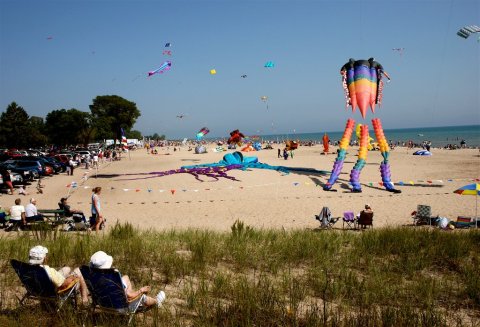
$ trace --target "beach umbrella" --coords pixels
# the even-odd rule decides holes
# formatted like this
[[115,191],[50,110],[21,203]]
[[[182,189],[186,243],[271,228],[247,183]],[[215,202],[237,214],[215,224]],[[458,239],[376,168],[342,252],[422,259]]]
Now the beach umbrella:
[[454,191],[454,193],[462,195],[473,195],[476,197],[475,216],[475,225],[477,228],[477,215],[478,201],[478,197],[480,194],[480,183],[476,183],[472,184],[466,185]]

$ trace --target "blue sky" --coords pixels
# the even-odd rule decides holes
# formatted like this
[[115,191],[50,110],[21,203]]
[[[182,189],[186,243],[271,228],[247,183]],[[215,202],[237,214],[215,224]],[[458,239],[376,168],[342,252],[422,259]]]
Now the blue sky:
[[[44,117],[51,110],[75,108],[86,112],[96,95],[116,94],[136,103],[142,114],[134,128],[145,134],[158,133],[177,138],[194,136],[202,126],[210,127],[210,136],[226,136],[230,130],[238,129],[247,134],[264,134],[338,131],[343,129],[347,118],[362,122],[360,114],[346,110],[339,69],[349,58],[364,59],[375,56],[392,78],[392,82],[385,85],[383,105],[375,113],[382,119],[384,128],[421,127],[480,124],[480,44],[474,36],[466,40],[456,36],[457,29],[466,25],[480,25],[480,4],[477,0],[467,1],[339,1],[201,1],[48,1],[0,0],[0,111],[4,110],[14,100],[32,115]],[[166,60],[172,60],[172,69],[164,74],[146,78],[147,72],[160,66]],[[161,55],[166,42],[172,42],[172,57]],[[275,61],[275,67],[268,69],[262,66],[268,61]],[[260,96],[268,96],[268,107],[260,100]],[[402,55],[391,48],[405,48]],[[180,114],[189,114],[184,120],[175,117]],[[217,75],[209,75],[210,69],[216,69]]]

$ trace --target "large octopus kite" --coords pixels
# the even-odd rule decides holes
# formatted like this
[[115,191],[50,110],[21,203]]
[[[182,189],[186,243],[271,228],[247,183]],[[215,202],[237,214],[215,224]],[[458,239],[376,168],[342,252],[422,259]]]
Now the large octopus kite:
[[[347,106],[351,105],[353,113],[358,107],[363,118],[365,117],[369,106],[374,114],[376,104],[381,104],[383,86],[382,75],[384,75],[390,80],[388,74],[383,70],[383,66],[372,58],[365,60],[355,60],[351,58],[340,70],[347,101]],[[372,123],[383,159],[380,168],[382,183],[386,190],[395,193],[399,193],[402,191],[394,189],[394,184],[390,180],[391,174],[388,160],[389,154],[389,147],[383,131],[380,119],[374,118]],[[322,189],[326,190],[330,190],[338,178],[341,172],[354,127],[355,123],[354,119],[348,119],[344,133],[339,145],[338,154],[329,179]],[[352,186],[352,192],[361,192],[360,173],[366,162],[369,136],[368,125],[362,124],[360,132],[360,143],[358,159],[350,174],[350,182]]]

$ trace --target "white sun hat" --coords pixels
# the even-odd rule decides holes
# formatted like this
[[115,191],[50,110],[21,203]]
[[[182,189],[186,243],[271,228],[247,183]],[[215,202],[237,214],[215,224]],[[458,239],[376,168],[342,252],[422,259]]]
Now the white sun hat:
[[96,251],[91,257],[90,261],[90,265],[95,268],[107,269],[111,268],[113,260],[112,256],[110,256],[103,251]]
[[29,263],[32,264],[42,264],[48,252],[48,248],[38,245],[30,249],[29,254]]

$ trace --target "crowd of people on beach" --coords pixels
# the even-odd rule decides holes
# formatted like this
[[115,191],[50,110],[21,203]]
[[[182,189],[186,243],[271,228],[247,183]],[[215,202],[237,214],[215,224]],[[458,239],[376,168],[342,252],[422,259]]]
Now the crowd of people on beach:
[[[17,198],[12,206],[5,209],[0,205],[0,222],[5,230],[6,231],[13,231],[26,230],[30,224],[40,222],[49,222],[48,218],[38,211],[37,206],[37,200],[34,198],[30,198],[29,202],[26,206],[22,205],[22,198]],[[102,189],[101,187],[94,187],[92,191],[91,200],[91,217],[87,220],[83,211],[72,208],[68,202],[68,197],[61,197],[59,204],[59,209],[66,220],[61,222],[67,222],[70,216],[74,223],[80,223],[82,224],[80,229],[87,230],[98,231],[105,228],[106,221],[103,214],[100,197]]]
[[[29,229],[30,225],[40,222],[45,222],[52,223],[50,215],[43,215],[41,210],[37,210],[37,199],[31,197],[26,207],[22,203],[22,198],[17,198],[13,201],[12,205],[0,206],[0,225],[7,231]],[[87,181],[89,172],[93,169],[98,170],[101,164],[119,159],[121,156],[122,148],[114,149],[84,151],[84,153],[79,151],[57,155],[58,157],[65,156],[64,173],[72,177],[75,170],[81,167],[85,169],[82,179]],[[68,195],[60,199],[58,209],[47,209],[47,211],[52,211],[59,210],[63,213],[55,213],[55,215],[62,215],[66,220],[73,219],[75,223],[81,223],[82,229],[97,231],[104,228],[106,221],[103,215],[100,201],[101,187],[94,187],[91,198],[91,215],[88,220],[81,210],[72,209],[68,203]],[[14,195],[16,192],[11,180],[11,176],[12,172],[4,166],[0,164],[0,173],[3,180],[3,186],[8,188],[8,194]],[[31,185],[31,182],[27,182],[17,187],[18,195],[30,195],[27,191],[27,185]],[[39,176],[37,187],[37,194],[43,194],[44,192],[42,181],[43,176]],[[24,161],[44,158],[46,154],[38,154],[30,157],[25,156],[21,157]],[[79,225],[71,224],[70,227]],[[62,171],[56,171],[57,175]]]

